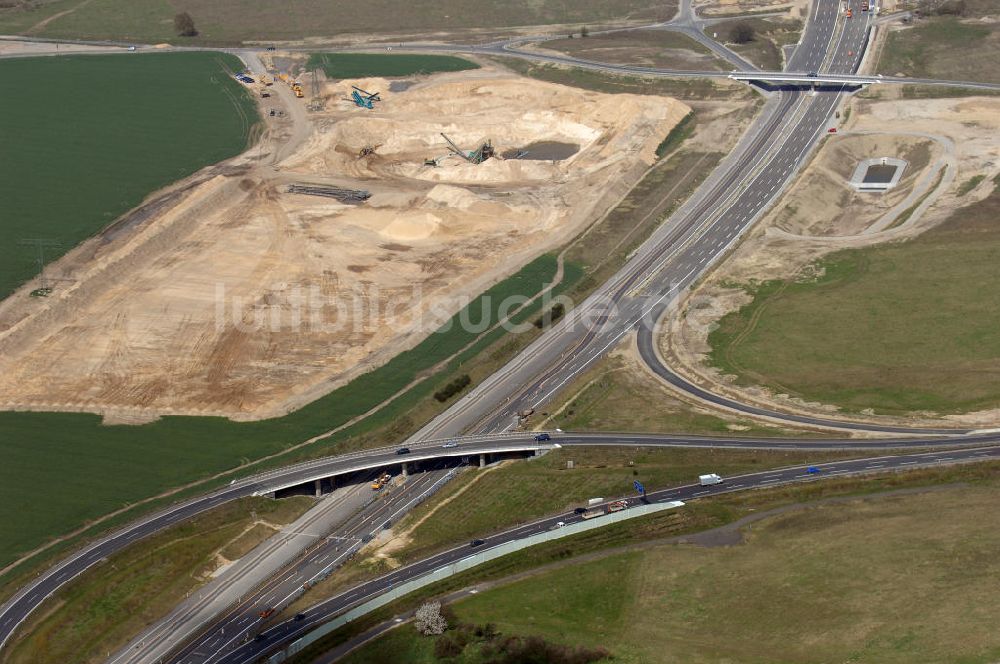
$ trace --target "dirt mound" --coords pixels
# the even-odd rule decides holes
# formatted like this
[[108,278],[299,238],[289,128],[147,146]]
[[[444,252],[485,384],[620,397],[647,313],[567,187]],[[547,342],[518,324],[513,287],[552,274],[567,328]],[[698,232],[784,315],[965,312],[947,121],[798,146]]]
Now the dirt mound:
[[[63,285],[32,315],[0,333],[0,407],[113,413],[116,421],[137,421],[167,413],[218,414],[245,420],[277,415],[312,400],[416,344],[471,297],[573,235],[617,200],[653,161],[656,146],[689,109],[668,98],[593,93],[482,70],[432,77],[397,93],[383,79],[350,82],[383,96],[372,111],[349,102],[349,83],[325,83],[326,110],[306,118],[301,107],[288,106],[286,117],[300,124],[269,126],[269,142],[250,154],[281,155],[309,133],[291,157],[197,185],[173,207],[147,223],[97,247],[76,283]],[[442,131],[466,150],[491,139],[498,151],[544,140],[579,144],[579,152],[560,162],[491,159],[477,166],[448,153]],[[359,206],[329,198],[287,193],[292,182],[369,190],[372,198]],[[438,167],[424,166],[424,159],[443,157]],[[373,155],[359,156],[365,146],[375,147]]]

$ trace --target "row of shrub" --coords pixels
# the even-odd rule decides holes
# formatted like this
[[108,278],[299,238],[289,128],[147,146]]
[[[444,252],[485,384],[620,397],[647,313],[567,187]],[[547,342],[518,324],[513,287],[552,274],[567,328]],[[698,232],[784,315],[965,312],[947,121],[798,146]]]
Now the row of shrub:
[[466,388],[471,383],[471,379],[469,375],[463,374],[450,382],[441,389],[435,392],[433,396],[438,401],[442,403],[446,401]]

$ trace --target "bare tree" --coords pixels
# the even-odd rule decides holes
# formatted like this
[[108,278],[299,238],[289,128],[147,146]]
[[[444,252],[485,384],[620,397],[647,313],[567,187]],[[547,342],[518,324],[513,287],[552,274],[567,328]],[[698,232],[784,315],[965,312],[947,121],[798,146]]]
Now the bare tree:
[[186,12],[175,14],[174,21],[174,26],[175,30],[179,36],[190,37],[196,36],[198,32],[195,26],[194,20],[190,14]]
[[425,603],[418,608],[415,614],[414,624],[418,632],[424,635],[439,635],[444,633],[448,626],[447,620],[441,613],[441,606],[440,602],[433,601]]
[[755,37],[755,31],[753,25],[745,21],[740,21],[731,28],[730,33],[730,41],[737,44],[745,44],[754,41]]
[[589,29],[587,26],[583,26],[580,31],[581,37],[585,38],[589,36]]

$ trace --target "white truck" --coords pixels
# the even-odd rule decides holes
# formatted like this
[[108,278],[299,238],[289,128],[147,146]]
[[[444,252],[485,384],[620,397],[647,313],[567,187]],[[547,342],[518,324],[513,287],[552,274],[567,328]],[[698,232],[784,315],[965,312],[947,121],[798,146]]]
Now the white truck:
[[699,484],[702,486],[709,486],[719,484],[723,482],[723,480],[718,474],[713,473],[709,474],[699,475]]

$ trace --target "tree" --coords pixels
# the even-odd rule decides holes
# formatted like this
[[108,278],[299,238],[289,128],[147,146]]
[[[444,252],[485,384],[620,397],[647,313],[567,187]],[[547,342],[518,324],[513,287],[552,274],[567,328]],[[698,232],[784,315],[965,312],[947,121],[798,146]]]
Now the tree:
[[198,34],[194,21],[191,15],[186,12],[175,14],[174,21],[174,26],[175,30],[179,36],[188,37],[192,37]]
[[585,26],[580,30],[581,37],[585,38],[589,36],[589,28]]
[[448,626],[447,620],[441,613],[441,606],[440,602],[433,601],[431,602],[426,602],[416,610],[414,623],[415,627],[420,634],[427,635],[439,635],[444,633]]
[[744,20],[734,25],[730,31],[730,39],[733,43],[740,44],[745,44],[755,40],[755,31],[752,25]]

